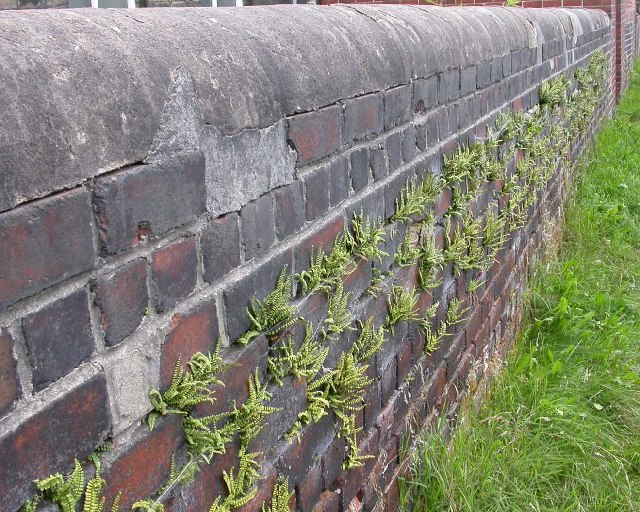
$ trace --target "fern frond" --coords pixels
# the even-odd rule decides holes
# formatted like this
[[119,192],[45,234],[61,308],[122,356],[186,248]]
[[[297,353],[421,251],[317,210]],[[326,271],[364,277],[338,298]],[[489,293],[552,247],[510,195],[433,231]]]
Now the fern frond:
[[418,298],[415,288],[407,289],[398,286],[394,286],[391,294],[388,299],[388,314],[384,325],[394,333],[394,328],[396,324],[402,321],[414,321],[418,319],[416,309]]
[[411,230],[407,228],[405,238],[399,245],[394,257],[394,262],[401,267],[412,265],[418,258],[420,251],[416,245],[416,241],[412,239]]
[[291,511],[289,503],[295,492],[289,492],[289,483],[288,478],[283,477],[279,477],[273,491],[270,506],[265,510],[266,502],[262,507],[262,512],[289,512]]
[[142,500],[138,501],[132,505],[132,510],[142,510],[145,512],[164,512],[164,505],[148,498],[147,500]]
[[352,225],[352,234],[348,234],[347,239],[347,246],[349,251],[352,255],[369,261],[373,261],[377,259],[380,261],[388,254],[379,247],[385,242],[385,233],[382,222],[379,218],[372,222],[368,216],[365,220],[363,213],[358,214],[354,214]]
[[368,319],[363,325],[360,321],[360,334],[350,351],[358,362],[361,362],[373,356],[381,347],[384,342],[384,336],[385,330],[383,326],[381,326],[377,329],[373,326],[372,319]]
[[275,290],[265,297],[264,301],[259,301],[254,297],[251,301],[251,307],[246,310],[248,316],[252,325],[251,329],[237,339],[237,343],[245,345],[260,335],[264,333],[269,340],[273,341],[277,339],[299,319],[295,314],[297,308],[288,304],[292,297],[292,292],[291,285],[287,272],[287,266],[285,266],[278,279]]
[[335,290],[328,296],[327,313],[324,323],[323,332],[325,338],[340,334],[350,327],[352,319],[348,311],[348,302],[352,292],[344,292],[344,286],[341,280],[336,285]]

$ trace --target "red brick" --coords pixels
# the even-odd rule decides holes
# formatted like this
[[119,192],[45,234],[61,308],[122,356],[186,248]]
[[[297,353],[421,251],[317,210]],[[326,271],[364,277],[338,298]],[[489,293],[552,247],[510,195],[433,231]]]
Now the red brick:
[[218,342],[219,332],[215,299],[212,298],[196,307],[187,313],[174,315],[171,319],[168,332],[161,348],[160,369],[160,377],[161,385],[164,389],[170,385],[173,370],[178,359],[180,359],[184,368],[191,357],[198,352],[206,354],[214,351]]
[[85,290],[79,290],[64,298],[58,300],[36,312],[25,317],[22,321],[22,326],[26,342],[28,355],[33,371],[33,382],[35,390],[40,390],[68,373],[82,362],[88,360],[94,350],[94,344],[89,321],[88,299]]
[[322,489],[324,490],[332,488],[332,485],[341,472],[345,456],[346,444],[344,438],[340,438],[336,437],[328,447],[322,457]]
[[313,112],[295,115],[288,119],[289,131],[288,136],[298,153],[298,164],[303,165],[321,159],[335,152],[340,146],[342,115],[342,109],[338,106],[330,106]]
[[407,343],[403,351],[398,354],[397,363],[398,367],[397,372],[397,380],[400,386],[402,385],[410,370],[411,369],[413,352],[413,347],[411,343]]
[[0,262],[0,310],[15,303],[19,300],[67,278],[93,268],[96,255],[91,224],[92,212],[88,191],[82,188],[56,195],[0,214]]
[[322,456],[335,437],[335,420],[332,414],[325,416],[317,423],[311,424],[304,428],[299,437],[294,439],[280,458],[277,463],[277,467],[280,473],[288,475],[292,483],[297,483],[302,480],[308,471],[316,464],[320,462]]
[[446,383],[446,368],[443,362],[435,371],[425,388],[427,400],[426,407],[427,405],[427,413],[429,413],[436,408],[439,401],[443,394]]
[[452,374],[455,370],[462,354],[466,348],[466,339],[464,331],[459,334],[453,338],[450,344],[445,358],[447,366],[447,378],[449,379]]
[[170,415],[157,422],[154,430],[150,432],[146,426],[142,426],[131,442],[132,446],[122,453],[115,451],[109,456],[118,457],[103,471],[103,478],[110,484],[104,489],[108,504],[115,498],[118,492],[122,492],[121,507],[126,508],[138,500],[148,497],[163,484],[169,474],[171,458],[177,449],[182,438],[182,417],[175,415]]
[[145,259],[139,258],[123,266],[108,276],[102,276],[92,283],[91,289],[94,294],[94,300],[100,311],[100,325],[104,334],[104,341],[106,346],[115,346],[134,331],[140,324],[145,314],[149,300],[147,286],[147,263]]
[[371,283],[372,275],[372,266],[370,261],[363,259],[359,261],[355,270],[348,275],[343,277],[344,287],[345,292],[350,292],[354,298],[359,298]]
[[19,397],[21,390],[17,372],[16,362],[13,353],[13,341],[12,337],[8,331],[0,327],[0,383],[2,383],[0,387],[0,417],[7,411]]
[[383,117],[384,113],[382,95],[378,93],[368,94],[352,99],[346,101],[344,107],[344,123],[343,140],[345,144],[382,132],[383,128]]
[[151,268],[156,294],[156,311],[161,312],[166,311],[172,307],[180,300],[184,298],[192,292],[196,285],[198,264],[196,250],[195,238],[190,238],[163,247],[154,252]]
[[359,467],[344,471],[340,479],[343,483],[341,487],[342,491],[342,502],[348,504],[357,495],[364,484],[368,475],[370,474],[374,467],[379,454],[378,433],[374,428],[365,438],[360,440],[358,447],[360,455],[364,457],[369,456],[371,457],[362,460],[363,465]]
[[312,512],[338,512],[340,505],[340,494],[336,492],[332,491],[326,491],[321,494],[319,499],[317,503],[314,507]]
[[301,482],[296,486],[297,504],[297,511],[302,512],[310,512],[318,501],[323,488],[322,481],[322,465],[318,462],[303,476]]
[[95,450],[105,439],[110,427],[106,381],[103,375],[95,375],[68,393],[48,402],[42,410],[30,416],[15,429],[4,429],[0,434],[0,458],[3,462],[0,466],[0,511],[14,511],[35,492],[34,479],[42,478],[57,472],[67,472],[72,469],[74,457],[82,460]]

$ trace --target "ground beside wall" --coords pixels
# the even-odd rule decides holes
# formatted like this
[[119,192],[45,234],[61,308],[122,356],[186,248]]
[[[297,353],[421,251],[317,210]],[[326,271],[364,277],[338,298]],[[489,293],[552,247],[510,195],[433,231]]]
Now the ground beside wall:
[[[519,294],[546,235],[558,221],[573,163],[613,106],[613,92],[603,73],[613,48],[609,18],[599,11],[526,9],[280,6],[238,10],[65,11],[0,13],[0,81],[6,97],[0,106],[0,305],[0,459],[11,463],[0,466],[0,509],[14,512],[37,491],[32,480],[72,470],[74,457],[83,460],[107,442],[114,446],[100,457],[108,506],[119,493],[125,510],[137,500],[154,497],[172,511],[207,511],[217,497],[229,510],[258,511],[284,477],[297,511],[393,508],[399,444],[408,432],[445,413],[453,424],[470,375],[478,377],[517,329]],[[170,468],[172,459],[179,468],[196,469],[193,482],[182,484]],[[211,384],[216,402],[194,405],[193,398],[211,398],[197,383]],[[257,496],[250,496],[256,475],[262,476]]]

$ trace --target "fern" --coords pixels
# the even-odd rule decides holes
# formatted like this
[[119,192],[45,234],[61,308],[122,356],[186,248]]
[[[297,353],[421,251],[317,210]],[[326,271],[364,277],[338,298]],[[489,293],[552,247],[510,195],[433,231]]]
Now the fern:
[[275,381],[281,386],[283,385],[282,379],[287,375],[292,375],[298,378],[303,377],[308,381],[317,375],[321,368],[329,352],[329,347],[322,347],[320,343],[314,337],[310,321],[306,326],[305,339],[296,353],[295,348],[295,341],[292,336],[271,350],[276,353],[269,358],[268,363],[269,370]]
[[442,268],[444,261],[444,257],[442,251],[437,247],[435,239],[430,232],[425,237],[423,232],[423,239],[419,256],[419,281],[421,289],[428,291],[437,287],[442,283],[442,279],[438,279],[438,273]]
[[394,258],[395,263],[402,267],[405,266],[412,265],[418,258],[420,251],[415,245],[415,241],[412,241],[411,230],[408,228],[406,232],[405,239],[399,245]]
[[249,395],[246,401],[237,409],[234,403],[234,408],[231,413],[231,417],[239,436],[240,446],[246,448],[251,440],[255,438],[260,432],[263,426],[263,421],[265,417],[279,410],[279,409],[265,405],[272,397],[260,380],[257,367],[254,374],[249,380]]
[[348,311],[348,301],[352,292],[344,292],[344,286],[341,280],[339,281],[334,292],[328,296],[327,314],[324,322],[323,333],[326,338],[338,335],[348,329],[352,320],[351,316]]
[[312,251],[310,259],[310,269],[296,274],[296,280],[301,284],[303,294],[319,291],[329,292],[343,277],[349,275],[355,270],[356,266],[353,260],[351,251],[353,244],[353,236],[345,231],[339,235],[334,244],[331,253],[327,255],[321,250]]
[[259,301],[254,297],[251,301],[251,308],[246,310],[252,325],[251,329],[241,336],[237,341],[238,344],[246,345],[255,338],[264,333],[269,341],[274,341],[293,325],[299,318],[293,314],[297,311],[295,306],[289,306],[288,303],[292,297],[291,286],[287,272],[287,266],[285,266],[278,279],[275,290],[268,295],[263,301]]
[[414,216],[422,216],[425,212],[427,207],[438,197],[442,190],[442,181],[432,175],[429,175],[417,185],[409,181],[396,200],[396,211],[389,221],[405,223],[411,221]]
[[294,492],[289,492],[289,483],[288,478],[283,477],[279,477],[275,485],[272,495],[270,505],[266,510],[265,508],[266,504],[263,503],[262,512],[290,512],[290,501],[294,494]]
[[236,429],[234,424],[228,421],[221,428],[215,427],[220,421],[227,420],[232,416],[231,412],[224,413],[198,418],[191,416],[187,416],[183,421],[184,434],[188,447],[189,454],[195,458],[201,458],[209,464],[213,456],[225,453],[226,447],[233,439]]
[[80,462],[76,459],[74,462],[74,469],[70,476],[66,479],[60,474],[56,474],[40,480],[35,481],[38,490],[42,491],[45,496],[61,507],[62,512],[75,512],[76,505],[82,497],[84,486],[84,472]]
[[379,350],[384,342],[385,329],[382,325],[377,329],[373,326],[372,319],[368,319],[363,325],[360,321],[360,333],[358,338],[350,350],[350,352],[359,363],[370,358]]
[[446,184],[453,188],[452,186],[461,183],[467,179],[474,177],[482,162],[483,152],[483,147],[479,144],[475,144],[465,148],[459,147],[451,157],[445,157],[443,174]]
[[132,505],[132,510],[142,510],[145,512],[164,512],[164,505],[154,500],[148,499],[138,501]]
[[397,323],[403,321],[414,321],[418,319],[416,308],[418,300],[418,297],[415,288],[407,289],[402,287],[394,286],[388,300],[388,314],[384,325],[394,333],[394,328]]
[[347,246],[349,251],[352,255],[366,260],[373,261],[377,259],[380,261],[387,255],[379,246],[385,242],[385,232],[382,226],[382,222],[378,218],[373,224],[368,217],[365,220],[361,211],[360,215],[354,214],[352,225],[352,234],[348,234],[347,239]]
[[83,512],[104,512],[105,506],[106,498],[100,496],[100,494],[105,482],[97,473],[96,476],[88,482],[85,493]]
[[220,355],[220,341],[213,354],[205,355],[201,353],[196,353],[187,364],[187,369],[183,371],[179,357],[175,365],[170,386],[164,393],[153,389],[148,396],[153,408],[147,419],[150,430],[153,430],[157,417],[169,414],[177,414],[186,416],[193,407],[201,403],[207,402],[211,403],[215,402],[213,386],[225,386],[215,375],[231,366],[224,363]]

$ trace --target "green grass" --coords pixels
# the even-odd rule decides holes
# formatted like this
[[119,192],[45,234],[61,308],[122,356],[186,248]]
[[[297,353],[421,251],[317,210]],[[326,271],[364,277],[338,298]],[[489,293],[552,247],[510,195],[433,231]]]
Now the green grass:
[[631,87],[619,107],[616,118],[604,127],[586,163],[578,169],[576,192],[567,210],[565,236],[556,257],[539,269],[530,288],[524,330],[503,371],[492,382],[490,394],[479,411],[467,410],[465,419],[449,441],[439,433],[420,440],[412,462],[412,480],[400,482],[403,510],[419,512],[446,511],[640,511],[640,282],[640,179],[640,66],[636,67]]

